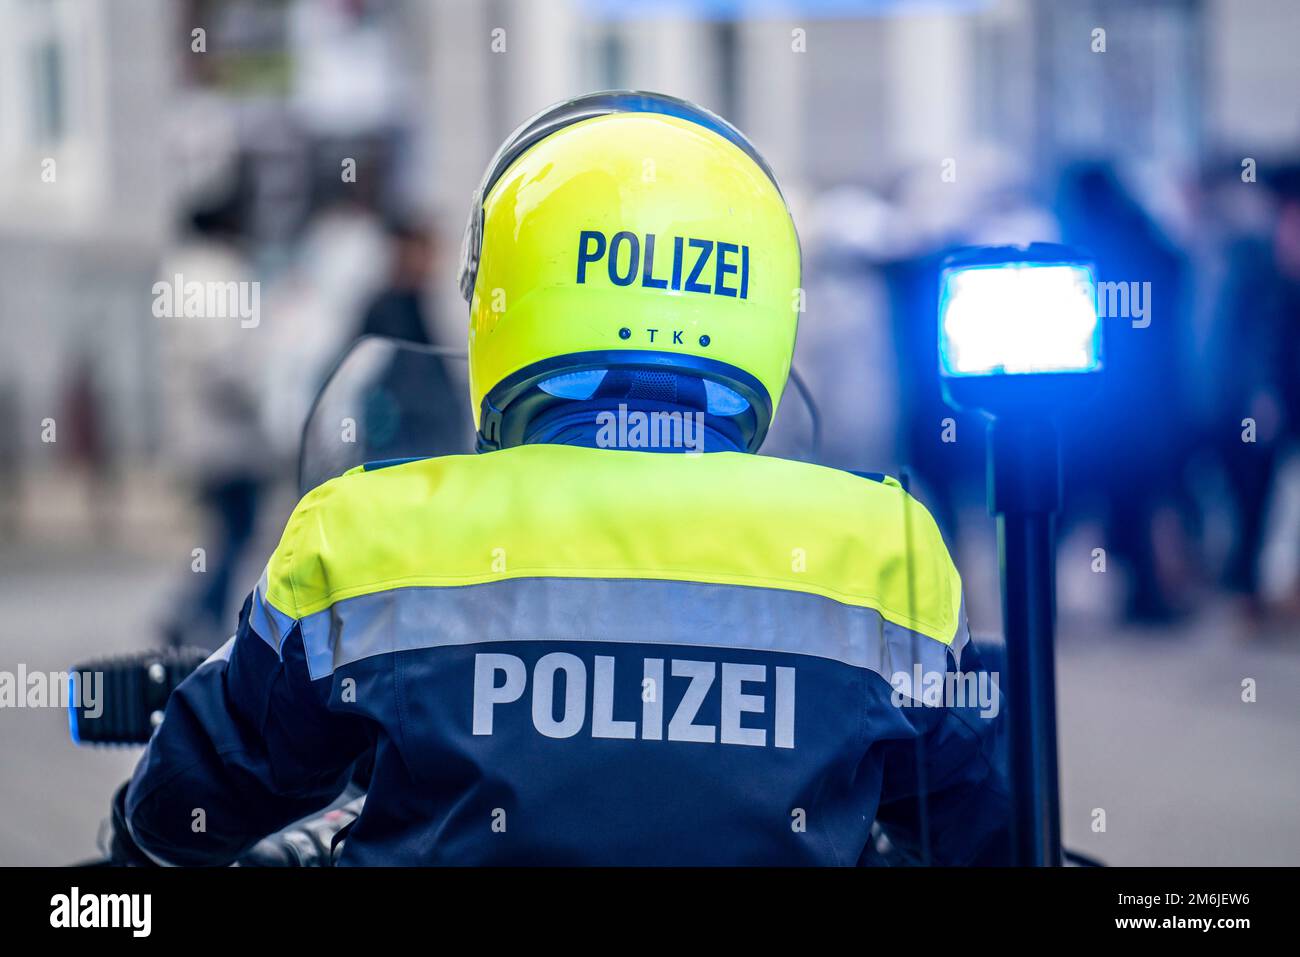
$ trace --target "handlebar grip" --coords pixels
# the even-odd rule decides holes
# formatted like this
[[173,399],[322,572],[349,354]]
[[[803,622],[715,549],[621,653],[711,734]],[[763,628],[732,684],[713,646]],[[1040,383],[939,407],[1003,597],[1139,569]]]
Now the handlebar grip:
[[139,653],[94,660],[75,667],[70,674],[73,684],[69,702],[70,733],[74,743],[92,745],[130,745],[147,743],[154,729],[161,721],[166,702],[178,684],[208,658],[209,652],[196,648],[181,648]]

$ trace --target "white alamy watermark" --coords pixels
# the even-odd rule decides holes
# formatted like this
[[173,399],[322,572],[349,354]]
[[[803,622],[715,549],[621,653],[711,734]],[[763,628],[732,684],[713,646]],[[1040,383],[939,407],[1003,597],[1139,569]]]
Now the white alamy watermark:
[[178,272],[170,281],[162,280],[154,283],[151,290],[153,294],[152,313],[157,318],[238,319],[242,328],[256,328],[260,322],[260,281],[188,281]]
[[994,719],[1000,711],[1000,699],[994,674],[984,671],[925,671],[919,663],[914,665],[911,672],[896,671],[891,678],[891,703],[896,707],[977,707],[981,718]]
[[628,410],[626,404],[620,403],[616,412],[602,411],[596,415],[597,432],[596,443],[599,448],[632,449],[685,449],[689,455],[704,452],[704,412]]
[[1096,284],[1096,307],[1097,315],[1102,318],[1122,318],[1131,319],[1133,328],[1147,328],[1151,322],[1150,312],[1151,306],[1151,282],[1123,281],[1103,281]]
[[103,672],[56,672],[28,671],[26,665],[20,663],[15,671],[0,670],[0,708],[71,708],[85,712],[86,717],[94,719],[102,715]]
[[82,894],[78,886],[72,886],[68,894],[57,894],[51,897],[50,927],[72,929],[81,928],[129,928],[135,938],[148,937],[151,932],[151,895],[147,893],[93,894]]

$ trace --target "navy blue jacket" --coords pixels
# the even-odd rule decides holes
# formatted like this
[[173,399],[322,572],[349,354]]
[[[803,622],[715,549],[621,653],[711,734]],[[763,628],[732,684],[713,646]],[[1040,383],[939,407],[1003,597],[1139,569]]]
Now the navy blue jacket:
[[1004,851],[1007,805],[1004,778],[993,759],[1002,703],[969,647],[957,575],[928,514],[896,485],[799,463],[726,452],[693,457],[554,446],[527,446],[483,455],[424,460],[342,476],[303,498],[262,580],[244,605],[235,637],[177,689],[131,783],[126,804],[131,834],[145,853],[167,864],[220,864],[232,861],[259,839],[323,807],[340,793],[359,765],[368,769],[368,798],[341,857],[344,864],[878,864],[876,823],[902,856],[947,864],[995,861]]

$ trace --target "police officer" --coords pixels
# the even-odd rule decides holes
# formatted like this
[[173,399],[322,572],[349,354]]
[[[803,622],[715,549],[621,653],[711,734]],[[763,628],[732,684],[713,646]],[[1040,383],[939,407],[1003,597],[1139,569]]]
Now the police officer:
[[1005,794],[990,760],[998,700],[963,698],[960,667],[970,653],[958,575],[930,515],[894,481],[756,455],[786,385],[799,312],[800,256],[796,232],[772,171],[740,132],[712,113],[668,96],[614,91],[582,97],[545,111],[514,132],[492,161],[472,205],[460,285],[470,304],[470,380],[480,453],[360,467],[322,485],[300,501],[228,644],[177,689],[131,783],[122,810],[132,841],[152,859],[175,864],[230,863],[258,840],[335,800],[360,762],[368,766],[368,798],[346,841],[341,863],[855,864],[876,861],[875,821],[895,846],[947,864],[985,860],[999,853]]

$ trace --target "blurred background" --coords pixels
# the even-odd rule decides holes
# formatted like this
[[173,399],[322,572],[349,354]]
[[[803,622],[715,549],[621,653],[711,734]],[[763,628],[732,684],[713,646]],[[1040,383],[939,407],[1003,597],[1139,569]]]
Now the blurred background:
[[[788,392],[765,452],[905,476],[939,521],[963,575],[973,629],[995,635],[1000,625],[994,526],[983,505],[983,426],[941,404],[935,371],[936,263],[953,244],[1064,240],[1094,253],[1102,278],[1133,292],[1127,315],[1108,321],[1108,393],[1063,430],[1067,502],[1059,524],[1059,686],[1065,843],[1113,864],[1300,864],[1300,326],[1300,6],[1289,0],[481,0],[0,0],[0,670],[64,670],[83,657],[136,650],[179,639],[216,643],[259,573],[295,500],[299,429],[314,394],[347,345],[366,332],[463,349],[467,311],[456,290],[456,258],[469,199],[488,159],[511,129],[548,103],[597,88],[640,87],[692,99],[735,121],[767,156],[790,200],[804,247],[806,299],[795,360],[821,411],[822,445],[813,449],[807,407]],[[0,709],[0,864],[63,863],[90,856],[114,786],[129,773],[137,752],[74,748],[58,710]],[[154,285],[175,276],[258,283],[258,323],[158,318]],[[459,403],[465,370],[449,361],[442,387]]]

